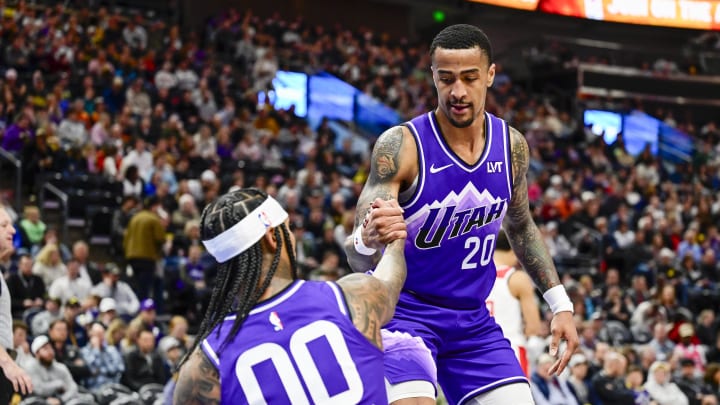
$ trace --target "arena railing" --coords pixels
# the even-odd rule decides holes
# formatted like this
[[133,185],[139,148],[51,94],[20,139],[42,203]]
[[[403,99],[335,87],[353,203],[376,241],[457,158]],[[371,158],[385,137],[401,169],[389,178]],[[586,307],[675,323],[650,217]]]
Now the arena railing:
[[45,182],[40,189],[38,197],[39,201],[39,207],[44,207],[45,197],[45,193],[48,192],[56,197],[59,201],[62,208],[62,219],[61,240],[67,240],[68,218],[69,214],[68,209],[68,195],[57,187],[51,183]]

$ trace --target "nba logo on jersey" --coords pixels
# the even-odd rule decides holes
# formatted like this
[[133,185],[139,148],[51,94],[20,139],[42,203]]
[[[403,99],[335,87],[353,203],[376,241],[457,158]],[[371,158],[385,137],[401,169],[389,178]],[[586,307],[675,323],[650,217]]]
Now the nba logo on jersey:
[[267,228],[271,226],[271,222],[267,214],[263,211],[262,211],[258,214],[258,218],[265,227]]
[[284,329],[284,327],[280,318],[277,312],[275,311],[274,311],[270,313],[269,317],[269,321],[273,326],[275,331],[280,331]]

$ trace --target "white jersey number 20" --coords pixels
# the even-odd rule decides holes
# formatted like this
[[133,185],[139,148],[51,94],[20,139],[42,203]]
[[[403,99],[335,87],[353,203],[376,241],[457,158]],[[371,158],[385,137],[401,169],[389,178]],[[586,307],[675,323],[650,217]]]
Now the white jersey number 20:
[[[269,360],[273,365],[290,400],[292,405],[327,404],[341,404],[360,403],[363,395],[363,383],[353,361],[340,329],[329,321],[319,320],[305,326],[294,332],[290,340],[290,352],[275,343],[263,343],[245,352],[238,358],[235,368],[236,375],[249,404],[266,404],[260,383],[252,368]],[[347,385],[347,389],[332,396],[329,395],[327,386],[308,347],[308,343],[323,336],[329,344],[336,361],[340,365],[343,376]],[[308,390],[311,399],[306,396],[302,382]],[[271,391],[277,387],[266,387],[266,391]],[[295,370],[296,365],[300,375]]]
[[[462,263],[461,270],[469,270],[476,269],[479,263],[480,266],[485,266],[489,264],[492,259],[495,245],[496,235],[494,234],[488,234],[483,241],[478,236],[472,236],[466,239],[464,247],[469,251]],[[478,251],[480,252],[478,256]]]

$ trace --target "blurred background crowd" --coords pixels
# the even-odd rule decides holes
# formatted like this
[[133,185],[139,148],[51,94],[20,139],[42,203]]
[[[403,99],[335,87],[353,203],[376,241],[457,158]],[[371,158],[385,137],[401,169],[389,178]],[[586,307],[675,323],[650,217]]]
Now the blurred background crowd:
[[[197,328],[213,284],[215,264],[199,240],[199,218],[204,204],[232,188],[253,186],[269,192],[288,210],[297,242],[297,256],[302,278],[334,280],[350,271],[341,245],[353,228],[355,202],[366,178],[372,142],[378,137],[350,123],[326,117],[311,123],[294,109],[273,106],[274,79],[279,71],[332,74],[395,111],[400,122],[435,107],[436,100],[429,68],[428,39],[389,35],[375,28],[309,23],[301,15],[255,14],[248,8],[229,9],[208,17],[201,29],[185,30],[176,17],[100,2],[33,3],[0,1],[0,133],[3,203],[17,226],[15,250],[0,257],[0,265],[11,291],[15,343],[20,362],[32,375],[38,397],[107,403],[120,397],[162,402],[162,392]],[[538,404],[716,403],[720,390],[719,292],[720,132],[712,115],[693,114],[693,108],[635,98],[576,97],[539,84],[548,73],[584,64],[607,66],[626,62],[609,54],[587,55],[555,41],[529,44],[521,50],[533,78],[506,57],[513,43],[499,37],[497,75],[485,107],[524,133],[531,148],[529,187],[531,208],[573,302],[582,347],[563,377],[548,376],[549,359],[540,353],[547,348],[550,313],[539,298],[545,326],[543,334],[532,338],[532,388]],[[666,163],[648,145],[638,153],[629,152],[622,132],[610,143],[582,119],[583,103],[645,112],[692,138],[693,152],[687,161]],[[639,57],[625,65],[660,77],[670,74],[715,76],[705,60],[682,54],[647,59]],[[684,34],[681,42],[694,49],[716,47],[716,34]],[[72,374],[69,382],[48,372],[54,361],[64,363]]]

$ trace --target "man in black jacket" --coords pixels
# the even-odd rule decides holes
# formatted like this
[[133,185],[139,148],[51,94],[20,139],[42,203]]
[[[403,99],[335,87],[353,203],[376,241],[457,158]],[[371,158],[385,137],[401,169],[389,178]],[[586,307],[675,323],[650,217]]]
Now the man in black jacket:
[[151,330],[141,330],[137,342],[137,348],[125,356],[126,369],[121,382],[136,392],[143,386],[150,383],[165,384],[167,378],[165,368],[162,359],[155,349],[155,338]]
[[625,372],[627,365],[627,360],[624,355],[614,351],[608,351],[604,358],[604,368],[592,379],[590,396],[592,403],[597,403],[619,405],[635,405],[633,392],[625,387],[624,380]]
[[680,361],[680,375],[676,382],[678,386],[688,399],[689,401],[689,405],[699,405],[709,403],[717,403],[715,396],[707,385],[705,385],[701,379],[695,376],[695,361],[689,358],[682,358]]

